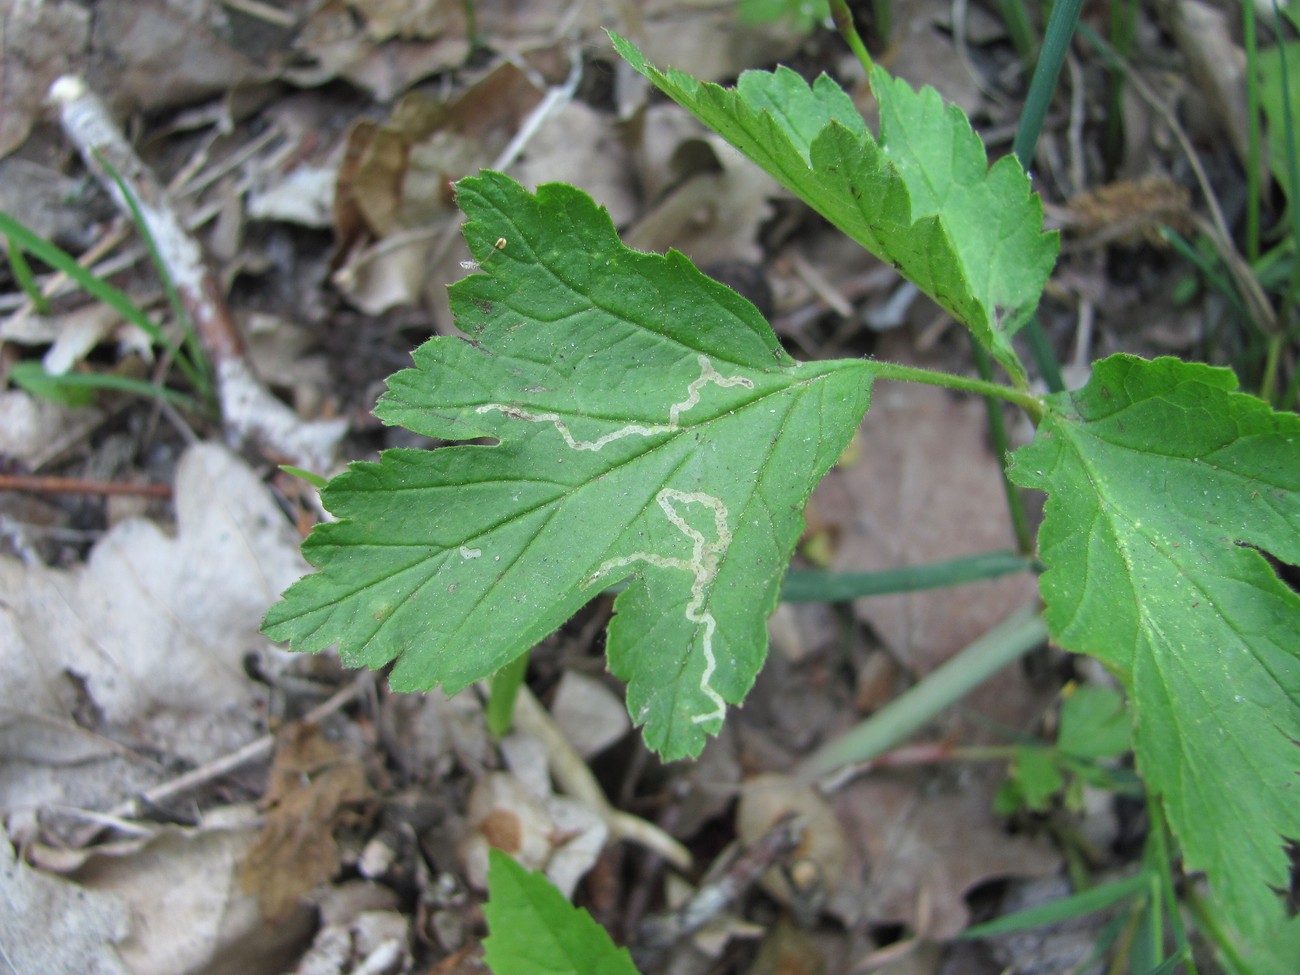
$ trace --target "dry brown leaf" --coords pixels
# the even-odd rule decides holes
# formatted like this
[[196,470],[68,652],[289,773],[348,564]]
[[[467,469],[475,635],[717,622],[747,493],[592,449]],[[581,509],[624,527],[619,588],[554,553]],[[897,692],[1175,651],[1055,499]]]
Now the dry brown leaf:
[[464,5],[459,2],[416,0],[329,0],[316,6],[291,43],[299,62],[284,72],[285,79],[302,86],[317,86],[340,76],[368,91],[377,101],[388,102],[426,76],[461,65],[471,51],[464,30]]
[[[959,57],[951,29],[954,6],[949,0],[913,0],[908,4],[906,17],[900,17],[890,41],[889,51],[881,62],[894,76],[903,79],[916,88],[926,85],[934,87],[948,101],[959,106],[971,117],[986,108],[987,100],[981,88],[982,79],[975,73],[970,62]],[[977,5],[971,4],[967,16],[975,20],[975,33],[988,33],[992,28],[989,15]]]
[[465,273],[458,265],[464,253],[454,229],[458,218],[449,184],[490,164],[542,96],[518,67],[504,63],[448,105],[414,93],[401,100],[386,123],[358,122],[349,133],[336,189],[335,218],[341,264],[333,280],[355,306],[373,315],[398,305],[415,303],[426,295],[440,322],[449,325],[444,286]]
[[[774,827],[783,817],[793,814],[799,817],[802,825],[802,837],[799,845],[787,858],[792,865],[789,875],[776,868],[769,870],[762,880],[764,888],[784,903],[789,904],[797,898],[815,896],[819,899],[834,896],[843,881],[847,849],[847,839],[836,815],[815,787],[782,775],[769,773],[750,779],[743,784],[736,814],[736,833],[742,843],[752,844]],[[791,891],[791,878],[797,883],[803,880],[803,888]]]
[[276,975],[288,966],[311,931],[312,913],[304,908],[276,925],[263,919],[256,900],[241,893],[236,876],[239,860],[255,835],[255,812],[250,805],[213,809],[199,828],[163,827],[145,841],[85,851],[82,864],[71,876],[92,896],[104,894],[118,898],[129,907],[132,923],[130,934],[122,940],[118,949],[133,975]]
[[1092,189],[1071,198],[1064,209],[1066,227],[1078,237],[1091,238],[1094,243],[1118,242],[1132,244],[1140,238],[1155,246],[1164,247],[1168,244],[1159,231],[1159,224],[1169,225],[1185,234],[1192,228],[1190,194],[1186,188],[1163,176],[1147,176],[1134,180],[1123,180]]
[[[911,384],[880,384],[874,393],[872,406],[862,426],[855,463],[833,470],[814,494],[812,504],[822,521],[837,527],[839,544],[833,567],[840,571],[872,571],[913,565],[1013,547],[1014,540],[996,460],[985,445],[985,406],[972,396],[959,399],[942,390]],[[1023,574],[951,588],[856,600],[855,613],[875,629],[904,666],[916,673],[927,673],[1036,594],[1033,577]]]
[[1044,876],[1057,870],[1060,856],[1040,842],[1010,835],[991,809],[998,773],[988,768],[958,768],[953,776],[940,784],[926,775],[877,776],[853,782],[830,800],[855,847],[846,868],[847,880],[831,904],[848,923],[901,924],[921,938],[940,940],[953,937],[968,925],[969,915],[963,895],[983,881],[1009,876]]
[[75,68],[84,57],[90,34],[90,12],[84,5],[67,0],[49,0],[34,3],[26,0],[0,2],[0,46],[3,50],[3,79],[0,98],[0,157],[7,155],[27,138],[32,126],[41,116],[50,84],[58,77]]
[[206,3],[184,6],[162,0],[97,0],[92,39],[95,56],[88,74],[92,86],[112,98],[118,107],[148,111],[180,106],[223,94],[243,85],[272,80],[278,72],[253,60],[213,29]]
[[374,797],[359,757],[342,744],[326,739],[317,725],[295,723],[279,734],[265,799],[268,808],[265,825],[242,859],[238,877],[244,892],[258,895],[264,915],[272,921],[288,916],[304,894],[335,876],[341,865],[340,852],[333,834],[349,813],[349,809]]

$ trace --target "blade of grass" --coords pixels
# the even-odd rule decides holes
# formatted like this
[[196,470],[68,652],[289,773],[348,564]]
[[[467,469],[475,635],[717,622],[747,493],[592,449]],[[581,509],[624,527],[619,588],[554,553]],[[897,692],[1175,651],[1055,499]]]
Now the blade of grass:
[[782,600],[789,602],[831,602],[846,601],[862,597],[948,587],[1025,571],[1038,571],[1040,566],[1036,559],[1013,551],[996,551],[928,564],[873,572],[853,573],[812,570],[792,570],[787,574],[782,592]]
[[1025,0],[998,0],[997,6],[1012,42],[1013,47],[1028,71],[1033,62],[1039,45],[1039,39],[1029,14]]
[[151,258],[183,336],[182,348],[168,349],[174,353],[177,365],[195,387],[201,400],[206,403],[215,403],[209,365],[193,323],[160,253],[148,222],[141,210],[135,194],[108,160],[96,150],[96,158],[115,183],[130,212],[133,223]]
[[81,390],[99,391],[106,390],[125,392],[149,399],[161,399],[188,411],[196,413],[202,412],[202,407],[193,397],[169,388],[129,377],[95,373],[69,373],[62,375],[50,375],[36,362],[16,363],[10,371],[10,377],[16,384],[34,394],[49,398],[51,388],[62,388],[70,391]]
[[1258,62],[1259,55],[1254,6],[1252,2],[1242,3],[1243,31],[1246,65],[1247,117],[1247,186],[1246,205],[1245,256],[1252,264],[1259,259],[1261,250],[1260,225],[1262,203],[1260,174],[1262,163],[1262,110]]
[[1250,320],[1250,315],[1234,283],[1220,271],[1218,267],[1212,264],[1187,240],[1171,228],[1163,225],[1159,228],[1160,236],[1185,260],[1196,268],[1213,288],[1221,293],[1232,305],[1245,322]]
[[[1013,151],[1026,172],[1031,172],[1035,148],[1067,53],[1080,15],[1083,0],[1058,0],[1052,7],[1043,43],[1026,98],[1017,129]],[[1064,391],[1064,382],[1056,356],[1038,318],[1034,315],[1022,330],[1033,357],[1050,391],[1054,393]]]
[[489,730],[495,738],[500,739],[509,733],[513,724],[514,710],[519,690],[524,681],[530,657],[530,653],[523,653],[513,661],[504,666],[491,677],[489,685],[489,695],[486,710],[486,719]]
[[870,760],[905,739],[1000,669],[1043,643],[1047,638],[1046,624],[1035,606],[1023,608],[973,642],[921,681],[865,721],[824,745],[805,760],[800,771],[802,776],[813,780],[841,768]]
[[[1009,479],[1007,464],[1011,453],[1001,406],[995,399],[985,396],[984,400],[988,426],[994,450],[999,462],[999,469],[1018,550],[1027,556],[1035,551],[1035,541],[1030,530],[1021,492]],[[972,334],[968,333],[972,354],[981,378],[990,383],[993,379],[992,363],[988,355]]]
[[[1291,191],[1287,209],[1291,230],[1291,239],[1300,247],[1300,206],[1296,204],[1300,197],[1300,153],[1297,149],[1296,114],[1297,107],[1291,100],[1290,71],[1291,66],[1286,55],[1287,45],[1279,42],[1278,49],[1284,124],[1285,161],[1288,181]],[[1293,268],[1282,307],[1290,314],[1300,293],[1300,261]],[[1274,0],[1272,8],[1275,35],[1280,39],[1284,36],[1278,3]],[[1276,377],[1270,372],[1264,377],[1270,391]]]
[[49,314],[49,304],[36,282],[35,276],[22,249],[13,238],[9,236],[7,250],[8,261],[15,279],[21,289],[31,302],[38,314]]
[[110,307],[126,320],[140,329],[157,345],[166,348],[168,343],[160,328],[123,292],[99,278],[82,266],[69,254],[36,234],[7,214],[0,212],[0,232],[18,243],[25,251],[51,267],[63,272],[89,294]]
[[967,929],[956,937],[966,940],[1025,930],[1056,923],[1094,913],[1150,890],[1153,879],[1143,872],[1131,877],[1090,888],[1052,902],[1025,909]]
[[[1108,72],[1107,111],[1103,145],[1103,153],[1108,173],[1112,173],[1118,168],[1123,144],[1123,101],[1126,73],[1121,66],[1111,65]],[[1126,59],[1131,56],[1136,30],[1139,7],[1135,0],[1117,0],[1111,4],[1109,27],[1111,42],[1117,52]]]

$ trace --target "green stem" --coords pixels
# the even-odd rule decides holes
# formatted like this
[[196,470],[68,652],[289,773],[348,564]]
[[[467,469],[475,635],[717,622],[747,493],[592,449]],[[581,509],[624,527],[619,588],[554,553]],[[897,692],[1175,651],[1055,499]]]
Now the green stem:
[[1032,64],[1039,41],[1024,0],[998,0],[997,6],[1017,54],[1027,70]]
[[1260,258],[1260,231],[1261,199],[1260,172],[1262,159],[1261,98],[1258,69],[1259,52],[1253,3],[1242,3],[1244,45],[1247,69],[1246,82],[1247,104],[1247,180],[1245,246],[1247,260],[1253,263]]
[[944,372],[877,360],[872,360],[871,364],[878,378],[913,382],[969,392],[1001,399],[1014,404],[1025,410],[1036,425],[1041,421],[1044,409],[1042,401],[1031,393],[987,381]]
[[1221,913],[1214,904],[1206,902],[1194,884],[1188,884],[1183,893],[1183,900],[1187,905],[1198,929],[1211,941],[1221,954],[1221,960],[1226,963],[1225,967],[1235,975],[1248,975],[1251,969],[1248,963],[1241,955],[1231,935],[1221,920]]
[[1148,818],[1150,825],[1143,862],[1153,873],[1159,896],[1153,899],[1152,914],[1155,925],[1150,950],[1153,959],[1162,957],[1165,940],[1160,922],[1161,914],[1159,904],[1163,902],[1174,943],[1189,975],[1196,975],[1196,970],[1180,912],[1178,899],[1174,883],[1169,828],[1160,798],[1148,792],[1147,798]]
[[[1011,481],[1008,474],[1008,464],[1010,456],[1010,448],[1001,407],[991,396],[984,396],[990,434],[997,457],[1006,500],[1018,548],[1022,554],[1029,555],[1034,551],[1034,543],[1020,491]],[[968,333],[975,363],[983,381],[992,381],[992,366],[988,355],[972,334]]]
[[[1014,153],[1024,169],[1030,172],[1038,138],[1055,89],[1060,72],[1080,15],[1083,0],[1058,0],[1053,4],[1043,43],[1027,95],[1014,142]],[[1062,392],[1064,384],[1056,357],[1036,315],[1024,326],[1023,331],[1029,343],[1031,352],[1050,391]]]
[[836,572],[817,570],[790,570],[785,579],[780,599],[787,602],[837,602],[872,596],[950,587],[1020,572],[1041,570],[1041,564],[1034,558],[1011,551],[995,551],[926,564],[869,572]]
[[864,43],[858,33],[854,24],[853,17],[846,0],[830,0],[830,8],[835,27],[851,50],[861,63],[870,77],[874,67],[874,62]]
[[847,733],[823,745],[802,764],[801,774],[808,778],[817,778],[842,767],[870,760],[902,741],[999,670],[1041,644],[1047,637],[1046,625],[1036,607],[1025,607],[969,645],[913,687]]
[[502,738],[511,730],[516,697],[525,677],[530,656],[526,651],[496,672],[490,679],[489,694],[486,710],[488,729],[495,738]]
[[1080,15],[1083,0],[1059,0],[1053,5],[1039,57],[1029,88],[1014,142],[1014,153],[1026,171],[1030,171],[1037,141]]

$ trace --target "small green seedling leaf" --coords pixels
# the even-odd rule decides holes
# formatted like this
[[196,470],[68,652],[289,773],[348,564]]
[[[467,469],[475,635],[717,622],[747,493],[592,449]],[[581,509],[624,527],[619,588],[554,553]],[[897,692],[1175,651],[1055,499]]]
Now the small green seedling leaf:
[[1106,687],[1082,686],[1074,689],[1065,699],[1062,705],[1057,747],[1063,754],[1083,759],[1116,758],[1131,750],[1131,725],[1125,710],[1123,695]]
[[1017,796],[1024,808],[1035,811],[1045,811],[1050,805],[1052,799],[1066,784],[1054,752],[1047,748],[1026,746],[1017,749],[1011,772],[1012,780],[1015,784]]
[[285,465],[280,465],[280,469],[286,473],[299,478],[305,481],[319,490],[324,488],[328,484],[328,479],[324,476],[302,468],[287,464]]
[[1300,109],[1300,43],[1292,42],[1274,46],[1260,52],[1256,63],[1260,85],[1260,101],[1267,124],[1268,152],[1267,156],[1270,169],[1292,205],[1296,205],[1296,190],[1293,186],[1289,167],[1293,150],[1288,140],[1295,140],[1295,144],[1300,144],[1300,124],[1295,115]]
[[484,908],[490,934],[485,941],[485,963],[495,975],[639,975],[626,949],[616,947],[604,929],[584,910],[574,906],[540,873],[528,871],[501,850],[489,850],[489,898]]
[[1058,253],[1057,235],[1043,232],[1041,205],[1019,163],[1008,155],[989,168],[984,146],[961,111],[928,87],[918,92],[876,67],[870,80],[881,110],[881,138],[873,138],[851,98],[824,74],[811,87],[791,69],[744,72],[733,90],[701,82],[679,71],[658,71],[628,40],[611,35],[619,54],[661,89],[870,252],[887,261],[958,318],[1014,377],[1024,376],[1010,339],[1035,310]]
[[1015,454],[1011,476],[1017,483],[1049,492],[1039,549],[1048,569],[1040,581],[1050,632],[1064,648],[1099,657],[1120,677],[1128,689],[1139,766],[1150,789],[1159,794],[1191,868],[1206,871],[1233,924],[1250,939],[1278,923],[1291,877],[1284,842],[1300,836],[1300,599],[1277,575],[1261,552],[1300,565],[1300,416],[1272,412],[1264,402],[1238,392],[1230,370],[1171,360],[1113,356],[1096,364],[1085,389],[1051,396],[1035,441]]
[[1051,902],[1022,910],[967,929],[958,936],[963,939],[988,937],[1045,926],[1084,916],[1146,893],[1153,893],[1155,880],[1147,874],[1139,874],[1128,878],[1103,884]]
[[451,288],[451,306],[468,339],[436,336],[414,353],[415,366],[392,377],[376,411],[383,420],[444,440],[496,439],[498,444],[387,451],[378,463],[355,464],[326,488],[321,500],[340,520],[318,527],[303,547],[306,558],[322,570],[294,585],[266,617],[265,633],[307,651],[337,643],[346,664],[379,667],[396,660],[389,682],[397,690],[457,689],[497,671],[548,635],[606,587],[631,578],[616,602],[607,645],[610,670],[628,682],[628,708],[652,748],[671,759],[696,754],[721,725],[727,705],[741,702],[767,653],[766,617],[775,607],[787,562],[802,528],[802,508],[813,487],[843,450],[867,407],[874,366],[861,360],[799,364],[788,357],[757,310],[734,292],[700,274],[682,254],[646,255],[622,246],[607,214],[573,186],[550,183],[531,195],[504,175],[490,173],[458,183],[458,203],[469,218],[464,236],[482,271]]

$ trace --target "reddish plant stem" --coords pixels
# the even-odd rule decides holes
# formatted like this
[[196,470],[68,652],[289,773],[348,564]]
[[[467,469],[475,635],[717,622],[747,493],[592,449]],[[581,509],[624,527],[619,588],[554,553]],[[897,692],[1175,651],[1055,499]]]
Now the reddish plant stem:
[[136,484],[41,475],[0,474],[0,490],[24,491],[41,494],[85,494],[106,496],[113,495],[123,495],[140,496],[161,499],[170,499],[173,493],[172,486],[165,484]]

